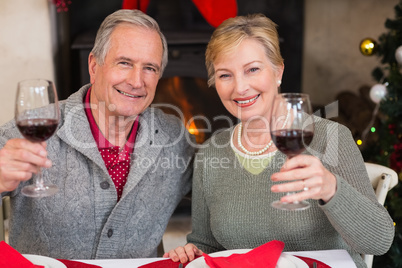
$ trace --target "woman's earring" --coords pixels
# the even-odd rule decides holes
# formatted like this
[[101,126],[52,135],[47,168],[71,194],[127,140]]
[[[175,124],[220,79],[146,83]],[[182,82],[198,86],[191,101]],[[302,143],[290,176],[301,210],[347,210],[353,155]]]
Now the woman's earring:
[[281,80],[278,80],[277,83],[279,87],[281,84]]

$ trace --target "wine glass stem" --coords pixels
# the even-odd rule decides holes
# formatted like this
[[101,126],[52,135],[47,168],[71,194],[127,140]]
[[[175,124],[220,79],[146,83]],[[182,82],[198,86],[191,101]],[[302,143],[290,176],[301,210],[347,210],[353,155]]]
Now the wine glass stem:
[[44,185],[44,181],[43,176],[42,169],[43,168],[39,167],[39,170],[37,175],[35,179],[35,184],[37,189],[43,190],[45,189]]
[[[286,195],[287,196],[295,194],[295,192],[287,192]],[[292,203],[296,204],[300,202],[298,201],[293,201]]]

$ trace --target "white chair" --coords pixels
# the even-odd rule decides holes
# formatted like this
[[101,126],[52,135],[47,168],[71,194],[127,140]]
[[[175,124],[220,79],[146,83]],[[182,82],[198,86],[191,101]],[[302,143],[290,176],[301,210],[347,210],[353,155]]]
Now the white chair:
[[[385,166],[380,165],[371,163],[365,163],[366,168],[369,178],[374,189],[377,199],[380,204],[384,205],[385,200],[388,192],[390,190],[397,185],[398,181],[398,177],[397,173],[393,170]],[[363,258],[368,268],[372,268],[373,259],[373,255],[362,255]]]

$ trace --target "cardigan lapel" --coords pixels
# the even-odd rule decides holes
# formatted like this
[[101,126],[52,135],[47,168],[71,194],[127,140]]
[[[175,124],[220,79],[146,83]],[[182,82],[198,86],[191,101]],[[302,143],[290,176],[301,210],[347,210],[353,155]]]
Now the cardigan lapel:
[[161,125],[159,122],[160,118],[157,118],[153,108],[147,108],[141,115],[139,118],[139,123],[130,170],[128,177],[128,179],[123,191],[122,198],[123,199],[125,195],[135,188],[135,187],[149,170],[159,164],[160,159],[159,156],[163,148],[170,140],[169,135],[163,130]]
[[[147,108],[139,118],[139,123],[130,170],[126,184],[124,188],[122,198],[130,191],[134,188],[147,172],[153,167],[158,164],[158,157],[164,147],[170,140],[169,136],[162,128],[159,122],[160,118],[157,119],[154,108]],[[65,108],[62,112],[62,116],[63,124],[57,132],[57,134],[62,140],[81,153],[86,156],[99,166],[108,175],[106,167],[97,147],[96,143],[92,135],[87,117],[84,110],[83,101],[84,96],[88,89],[92,85],[85,85],[80,90],[69,97],[65,102]]]
[[56,135],[70,146],[90,159],[95,163],[107,174],[108,174],[106,167],[97,147],[97,145],[92,135],[88,120],[84,110],[83,99],[88,89],[92,85],[85,85],[80,90],[69,97],[65,102],[65,108],[62,112],[62,116],[63,124],[57,132]]

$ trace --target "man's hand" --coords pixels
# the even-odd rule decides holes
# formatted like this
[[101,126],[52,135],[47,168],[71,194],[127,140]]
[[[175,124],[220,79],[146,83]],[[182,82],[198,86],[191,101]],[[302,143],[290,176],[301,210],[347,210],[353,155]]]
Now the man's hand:
[[51,161],[47,159],[46,142],[34,143],[24,139],[10,139],[0,151],[0,192],[11,191],[17,188],[20,182],[28,180],[32,177],[33,173],[37,173],[41,167],[48,168],[52,165]]

